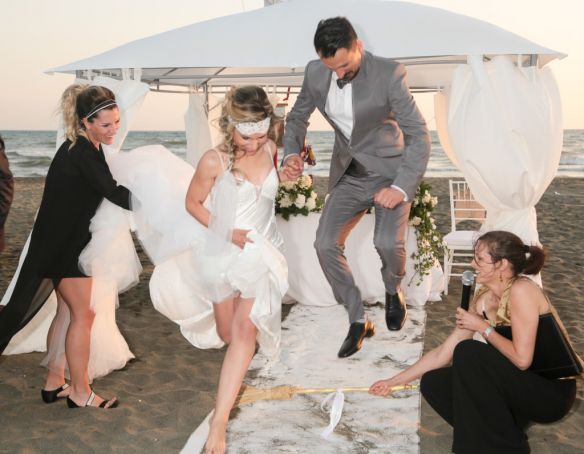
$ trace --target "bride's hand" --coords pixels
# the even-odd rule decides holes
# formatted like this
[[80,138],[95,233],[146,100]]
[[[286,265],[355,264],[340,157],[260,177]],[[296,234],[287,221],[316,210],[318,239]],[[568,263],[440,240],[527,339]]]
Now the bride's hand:
[[250,230],[238,229],[234,229],[232,235],[232,242],[237,246],[242,249],[243,249],[246,243],[253,243],[253,241],[247,237],[247,235]]

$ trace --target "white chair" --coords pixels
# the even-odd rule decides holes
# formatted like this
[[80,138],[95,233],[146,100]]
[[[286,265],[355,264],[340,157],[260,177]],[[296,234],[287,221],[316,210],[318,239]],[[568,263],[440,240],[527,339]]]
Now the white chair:
[[[451,276],[461,276],[464,270],[469,268],[474,254],[473,247],[474,241],[479,235],[479,229],[486,217],[486,209],[478,202],[474,198],[465,180],[449,180],[450,203],[451,219],[451,232],[444,237],[445,242],[443,267],[444,269],[444,294],[448,295],[448,287]],[[460,227],[467,228],[476,226],[476,230],[464,230],[458,228]],[[457,272],[453,272],[453,268],[457,269]],[[460,223],[465,223],[459,227]]]

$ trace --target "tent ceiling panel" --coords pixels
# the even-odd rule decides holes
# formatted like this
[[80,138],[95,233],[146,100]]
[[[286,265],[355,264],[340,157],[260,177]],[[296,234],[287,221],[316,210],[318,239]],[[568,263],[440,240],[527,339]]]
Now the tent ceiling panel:
[[206,84],[216,86],[250,83],[298,86],[302,83],[304,65],[315,57],[312,39],[319,20],[326,17],[345,16],[353,23],[366,48],[377,55],[401,60],[409,67],[411,87],[443,86],[448,83],[453,66],[465,61],[467,55],[523,55],[525,60],[535,55],[541,67],[554,58],[563,58],[562,53],[546,48],[486,22],[440,9],[410,3],[378,0],[294,0],[247,12],[204,21],[127,43],[101,54],[51,69],[46,72],[78,73],[85,71],[107,74],[111,77],[121,78],[122,68],[141,68],[143,80],[155,87],[168,85],[183,86]]

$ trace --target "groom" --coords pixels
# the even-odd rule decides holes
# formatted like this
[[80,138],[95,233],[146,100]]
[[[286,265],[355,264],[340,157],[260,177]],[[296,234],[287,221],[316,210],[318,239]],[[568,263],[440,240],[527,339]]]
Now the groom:
[[367,210],[375,206],[374,244],[382,262],[381,272],[386,291],[385,319],[389,330],[400,330],[406,319],[406,307],[399,285],[405,273],[405,236],[410,206],[429,159],[430,140],[425,121],[418,109],[406,83],[406,71],[399,62],[375,56],[366,51],[347,18],[337,17],[319,22],[314,39],[315,48],[320,59],[307,63],[302,89],[292,110],[288,115],[284,137],[284,166],[291,176],[300,176],[304,165],[298,153],[302,149],[310,115],[317,108],[335,130],[335,141],[331,161],[329,180],[329,193],[316,234],[315,246],[320,264],[338,302],[345,306],[349,315],[350,329],[338,353],[338,357],[349,357],[360,349],[364,338],[374,335],[375,327],[365,316],[360,290],[356,285],[343,252],[346,237]]

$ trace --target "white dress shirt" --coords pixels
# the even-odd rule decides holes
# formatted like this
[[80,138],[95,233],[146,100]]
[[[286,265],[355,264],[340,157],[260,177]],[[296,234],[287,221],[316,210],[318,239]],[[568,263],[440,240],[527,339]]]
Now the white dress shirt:
[[[325,108],[325,112],[340,130],[349,142],[350,141],[354,122],[353,116],[352,87],[351,83],[346,84],[343,89],[339,88],[337,84],[338,77],[336,73],[332,71],[332,77],[327,97]],[[404,196],[404,202],[408,201],[407,195],[403,189],[395,185],[390,186],[400,191]]]

